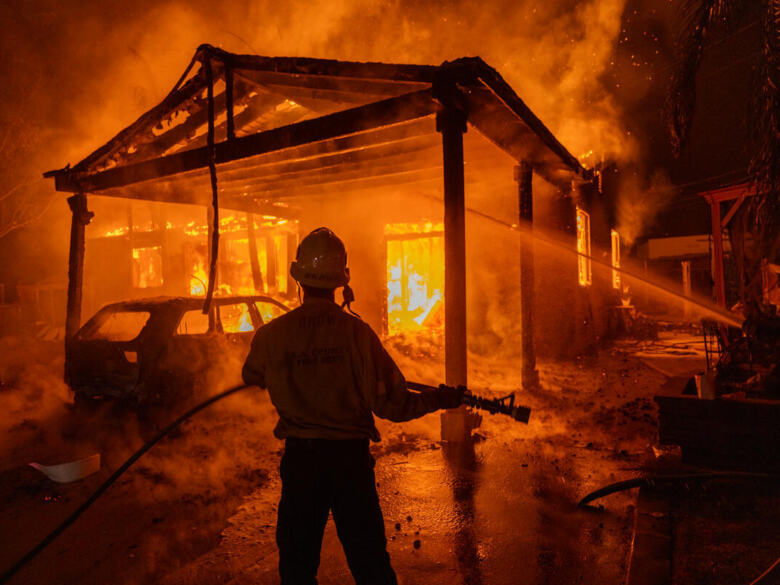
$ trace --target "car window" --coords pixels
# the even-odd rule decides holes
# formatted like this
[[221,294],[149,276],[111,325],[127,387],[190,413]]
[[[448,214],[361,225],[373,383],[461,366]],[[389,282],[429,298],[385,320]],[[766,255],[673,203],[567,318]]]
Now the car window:
[[249,310],[248,303],[237,303],[221,305],[217,307],[218,314],[222,324],[222,330],[226,333],[232,333],[254,331],[254,327]]
[[88,336],[92,339],[102,339],[111,341],[122,342],[130,341],[136,338],[140,333],[150,316],[150,312],[146,311],[117,311],[109,314],[107,318]]
[[255,303],[264,324],[286,312],[285,310],[277,305],[269,302],[261,301],[256,301]]
[[182,317],[177,328],[176,335],[194,335],[207,333],[209,329],[209,319],[208,315],[203,313],[200,309],[194,310],[186,311]]

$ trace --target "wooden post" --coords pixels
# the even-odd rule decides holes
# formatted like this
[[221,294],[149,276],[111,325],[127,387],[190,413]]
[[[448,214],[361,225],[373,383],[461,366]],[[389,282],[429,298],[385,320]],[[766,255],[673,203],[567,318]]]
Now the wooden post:
[[262,273],[259,265],[257,245],[254,224],[254,215],[251,213],[247,213],[247,231],[250,262],[253,284],[255,291],[261,294],[265,292]]
[[278,254],[279,254],[276,241],[272,234],[267,233],[264,237],[266,248],[266,286],[269,292],[278,292],[279,287],[278,270]]
[[720,212],[720,202],[717,198],[711,197],[709,201],[711,209],[711,219],[713,243],[712,256],[713,296],[717,304],[726,307],[724,267],[723,262],[723,249],[722,228]]
[[686,298],[683,302],[684,317],[689,319],[691,312],[691,303],[686,299],[691,297],[691,263],[690,259],[685,261],[681,261],[682,285],[683,289],[683,293]]
[[520,244],[521,278],[520,284],[521,302],[521,339],[522,361],[521,379],[523,388],[534,388],[539,386],[539,378],[536,366],[534,335],[534,301],[535,289],[534,266],[534,247],[532,235],[533,221],[533,200],[532,183],[533,169],[529,161],[521,161],[520,165],[515,167],[515,179],[518,185],[519,221],[521,226],[525,228]]
[[67,310],[66,321],[66,341],[72,340],[80,327],[81,317],[83,276],[85,248],[85,228],[90,222],[94,214],[88,211],[86,195],[82,193],[78,193],[68,198],[68,204],[72,213],[72,217],[69,258]]
[[225,80],[226,88],[225,92],[226,100],[226,123],[227,127],[226,132],[228,141],[231,142],[235,139],[234,104],[234,77],[232,65],[225,65]]
[[[445,298],[445,368],[446,384],[453,386],[467,384],[466,267],[464,170],[463,151],[463,135],[466,131],[466,115],[454,107],[445,107],[437,116],[437,131],[442,134],[444,179]],[[470,435],[469,417],[465,407],[442,412],[441,431],[443,440],[456,441],[467,439]]]

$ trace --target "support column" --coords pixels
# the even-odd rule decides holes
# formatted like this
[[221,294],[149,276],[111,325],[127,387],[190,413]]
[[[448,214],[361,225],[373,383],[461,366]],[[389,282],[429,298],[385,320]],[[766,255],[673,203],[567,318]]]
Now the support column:
[[684,316],[686,319],[690,318],[691,312],[691,303],[686,299],[690,298],[692,290],[691,283],[691,261],[681,261],[681,270],[683,294],[686,298],[683,302],[683,308]]
[[[456,108],[447,107],[437,115],[437,131],[442,134],[444,179],[445,299],[445,368],[446,384],[453,386],[467,384],[466,271],[463,135],[466,131],[466,115]],[[459,441],[469,438],[472,426],[465,407],[442,412],[441,425],[442,440]]]
[[533,224],[533,198],[532,183],[533,169],[529,161],[523,161],[515,168],[515,179],[518,185],[519,223],[523,229],[520,245],[520,255],[521,277],[520,285],[521,301],[521,339],[522,361],[521,378],[523,388],[534,388],[539,386],[539,377],[536,368],[534,333],[534,304],[535,288],[534,265],[534,244],[532,236]]
[[466,316],[465,198],[464,189],[463,134],[466,130],[466,115],[452,107],[440,112],[437,118],[437,130],[442,133],[444,178],[445,300],[445,361],[446,383],[450,385],[467,385]]
[[[263,294],[265,290],[262,273],[259,264],[257,246],[254,223],[254,215],[248,212],[246,216],[247,224],[248,250],[249,250],[251,272],[253,281],[253,285],[256,293]],[[268,270],[269,280],[272,271]],[[270,252],[267,254],[270,256]]]
[[82,301],[83,274],[85,249],[85,228],[90,222],[94,214],[88,211],[86,194],[78,193],[67,199],[72,215],[69,257],[67,310],[66,319],[66,341],[70,341],[80,328]]
[[713,197],[709,201],[711,209],[712,235],[713,239],[712,256],[712,274],[714,283],[713,288],[713,296],[716,303],[724,307],[726,306],[725,287],[725,281],[723,259],[723,249],[722,228],[720,212],[720,202]]

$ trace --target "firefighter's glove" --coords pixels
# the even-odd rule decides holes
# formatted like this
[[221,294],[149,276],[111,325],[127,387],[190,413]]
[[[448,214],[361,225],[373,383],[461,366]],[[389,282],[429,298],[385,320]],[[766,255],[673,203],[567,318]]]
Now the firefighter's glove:
[[441,384],[436,391],[437,397],[439,401],[439,407],[443,409],[452,409],[457,408],[463,403],[463,399],[466,392],[466,386],[460,386],[454,387]]

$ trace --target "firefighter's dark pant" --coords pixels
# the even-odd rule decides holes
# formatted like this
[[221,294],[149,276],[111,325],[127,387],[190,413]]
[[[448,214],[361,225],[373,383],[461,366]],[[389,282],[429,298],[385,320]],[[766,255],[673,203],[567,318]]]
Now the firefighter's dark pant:
[[384,522],[375,486],[374,461],[369,451],[368,439],[338,440],[288,438],[281,463],[282,495],[278,510],[277,537],[280,559],[279,567],[282,585],[316,585],[322,540],[329,512],[332,512],[338,536],[343,546],[349,567],[358,585],[396,585],[397,581],[387,552]]

